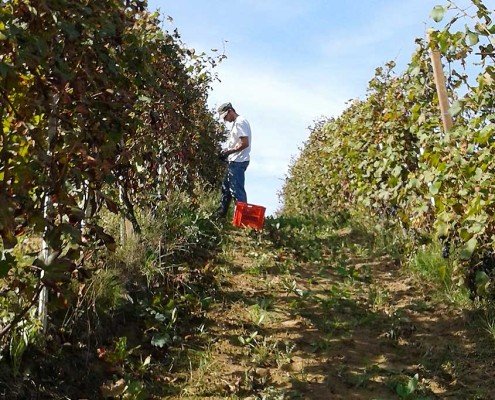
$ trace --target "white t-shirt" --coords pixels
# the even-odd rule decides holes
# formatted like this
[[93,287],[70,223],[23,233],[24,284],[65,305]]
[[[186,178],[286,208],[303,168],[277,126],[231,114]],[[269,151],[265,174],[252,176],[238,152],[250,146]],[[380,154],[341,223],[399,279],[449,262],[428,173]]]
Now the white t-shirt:
[[228,162],[242,162],[250,160],[251,140],[251,129],[248,121],[242,116],[238,116],[235,121],[234,121],[227,137],[226,143],[225,147],[227,150],[232,149],[238,145],[241,141],[240,137],[247,137],[249,146],[241,151],[233,153],[228,156]]

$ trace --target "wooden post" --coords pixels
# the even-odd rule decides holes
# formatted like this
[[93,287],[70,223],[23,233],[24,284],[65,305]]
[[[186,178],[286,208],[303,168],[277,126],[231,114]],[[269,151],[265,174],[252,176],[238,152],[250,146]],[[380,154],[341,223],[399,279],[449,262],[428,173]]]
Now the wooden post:
[[449,111],[449,104],[443,68],[441,61],[441,57],[440,52],[437,48],[436,43],[432,42],[431,37],[429,37],[430,46],[431,50],[431,57],[432,63],[435,82],[438,96],[442,120],[444,131],[446,134],[453,126],[453,120],[451,115]]

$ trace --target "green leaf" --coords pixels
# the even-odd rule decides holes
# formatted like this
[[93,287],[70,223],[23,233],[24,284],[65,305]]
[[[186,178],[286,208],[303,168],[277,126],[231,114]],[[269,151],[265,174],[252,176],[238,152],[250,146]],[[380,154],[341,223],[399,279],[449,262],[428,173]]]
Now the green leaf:
[[460,254],[460,258],[464,260],[469,260],[474,252],[476,248],[477,244],[477,238],[474,237],[469,240],[461,250]]
[[477,271],[475,277],[476,293],[480,296],[488,295],[487,294],[487,290],[490,284],[490,279],[488,275],[483,271]]
[[[3,62],[0,62],[0,76],[4,78],[6,77],[11,68],[9,65]],[[9,122],[6,118],[4,121],[4,126]]]
[[442,183],[441,181],[436,181],[429,187],[430,194],[435,195],[437,195],[438,194],[441,187]]
[[54,272],[54,273],[71,271],[75,269],[76,265],[70,260],[66,258],[59,258],[50,263],[46,265],[46,267],[45,271],[50,272]]
[[[73,206],[69,206],[69,210],[68,215],[78,221],[82,221],[85,217],[85,212],[81,209],[78,207]],[[79,234],[75,235],[77,236],[77,237],[81,235]]]
[[419,375],[415,373],[414,377],[409,380],[408,385],[407,387],[410,394],[414,393],[414,391],[416,391],[418,385]]
[[168,318],[164,315],[160,313],[156,313],[155,315],[155,319],[160,322],[165,322],[167,319]]
[[169,335],[165,333],[166,334],[160,334],[154,335],[151,341],[151,343],[153,346],[163,348],[166,344],[170,342],[170,337]]
[[444,7],[440,5],[436,5],[438,6],[435,6],[430,14],[430,16],[435,22],[439,22],[444,18],[445,12],[446,11]]
[[6,260],[0,260],[0,279],[6,277],[12,267],[12,265]]
[[402,398],[408,398],[416,391],[418,384],[419,377],[417,373],[414,377],[410,378],[407,382],[407,384],[403,383],[398,383],[396,389],[397,394]]
[[458,101],[455,101],[451,106],[449,110],[451,116],[455,116],[459,114],[462,110],[463,109],[462,102]]
[[65,22],[65,21],[61,23],[61,28],[62,32],[66,34],[69,40],[75,40],[78,36],[79,38],[80,34],[73,23],[67,22]]
[[0,260],[0,279],[6,277],[8,273],[14,264],[15,263],[15,259],[12,255],[8,253],[4,253],[4,258],[6,259]]

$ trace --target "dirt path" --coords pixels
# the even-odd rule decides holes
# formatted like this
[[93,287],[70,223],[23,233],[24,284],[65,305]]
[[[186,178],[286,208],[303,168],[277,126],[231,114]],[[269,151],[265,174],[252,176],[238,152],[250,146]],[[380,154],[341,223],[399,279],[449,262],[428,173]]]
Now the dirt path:
[[173,398],[246,399],[495,399],[495,364],[493,340],[481,327],[478,316],[475,312],[458,309],[439,300],[433,289],[407,276],[397,263],[386,257],[364,259],[350,254],[346,257],[322,259],[316,262],[302,262],[288,249],[275,249],[252,235],[238,234],[216,268],[221,283],[217,299],[208,311],[203,329],[188,340],[195,355],[188,372],[182,378],[181,394]]

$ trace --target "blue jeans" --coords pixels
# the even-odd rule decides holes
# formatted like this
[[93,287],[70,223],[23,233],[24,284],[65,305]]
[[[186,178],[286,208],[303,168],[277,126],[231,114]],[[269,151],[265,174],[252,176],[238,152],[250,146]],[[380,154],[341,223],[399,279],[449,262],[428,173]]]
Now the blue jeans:
[[247,197],[244,186],[245,182],[245,172],[249,164],[249,160],[244,162],[229,162],[228,166],[222,186],[221,204],[219,209],[219,213],[224,216],[227,214],[232,198],[236,201],[247,202]]

